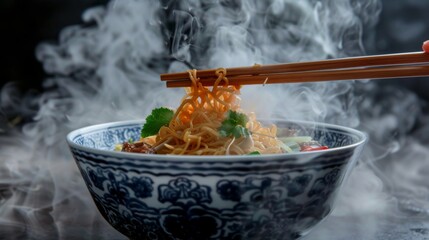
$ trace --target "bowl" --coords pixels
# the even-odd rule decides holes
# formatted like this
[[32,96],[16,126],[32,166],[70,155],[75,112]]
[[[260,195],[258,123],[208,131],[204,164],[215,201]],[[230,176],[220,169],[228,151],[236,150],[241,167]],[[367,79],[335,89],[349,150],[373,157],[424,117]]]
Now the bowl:
[[102,124],[81,128],[68,134],[67,139],[70,149],[88,189],[100,213],[117,230],[131,239],[185,239],[189,240],[218,239],[295,239],[306,234],[309,230],[324,219],[332,211],[335,198],[340,187],[356,162],[366,141],[366,135],[356,130],[345,127],[321,123],[273,120],[280,128],[287,127],[297,129],[305,135],[309,135],[331,149],[317,151],[266,155],[224,156],[193,156],[155,155],[119,152],[113,151],[115,145],[132,139],[139,139],[140,131],[143,121],[136,120]]

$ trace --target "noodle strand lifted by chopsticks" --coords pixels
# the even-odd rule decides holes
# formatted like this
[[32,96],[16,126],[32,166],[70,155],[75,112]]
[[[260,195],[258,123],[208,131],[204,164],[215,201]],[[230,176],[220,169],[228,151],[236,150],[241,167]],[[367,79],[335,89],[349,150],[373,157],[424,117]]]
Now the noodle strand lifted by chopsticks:
[[[239,110],[239,86],[229,86],[225,68],[221,68],[216,71],[217,78],[212,89],[203,86],[199,81],[196,70],[188,70],[189,76],[192,83],[191,87],[186,88],[186,94],[168,126],[161,127],[155,138],[151,137],[142,140],[149,142],[158,149],[157,154],[203,155],[245,154],[256,150],[262,154],[271,153],[281,153],[282,149],[276,136],[277,130],[275,126],[268,128],[264,128],[260,123],[255,120],[254,114],[249,115],[249,120],[247,126],[252,136],[238,138],[221,136],[218,130],[225,118],[226,114],[229,110],[235,111]],[[160,147],[163,143],[166,147]]]

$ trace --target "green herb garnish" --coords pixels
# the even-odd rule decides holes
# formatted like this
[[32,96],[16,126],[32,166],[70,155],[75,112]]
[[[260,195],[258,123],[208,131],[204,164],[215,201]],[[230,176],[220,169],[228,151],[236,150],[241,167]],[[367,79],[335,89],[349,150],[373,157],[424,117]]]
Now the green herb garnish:
[[222,123],[219,129],[219,131],[220,135],[224,137],[233,136],[237,138],[242,137],[242,136],[246,137],[250,136],[250,131],[246,128],[246,124],[248,120],[247,116],[245,114],[230,110],[227,113],[226,118]]
[[141,137],[144,137],[143,138],[157,134],[162,126],[167,126],[170,122],[172,119],[174,115],[174,111],[170,109],[162,107],[161,108],[157,108],[152,110],[151,114],[146,118],[146,121],[141,131]]
[[261,155],[259,151],[254,151],[249,153],[247,154],[249,155]]

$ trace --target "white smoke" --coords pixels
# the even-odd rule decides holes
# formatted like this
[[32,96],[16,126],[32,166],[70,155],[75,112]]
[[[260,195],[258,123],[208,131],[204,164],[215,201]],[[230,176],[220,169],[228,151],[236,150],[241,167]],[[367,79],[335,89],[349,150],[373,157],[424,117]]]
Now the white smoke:
[[[0,190],[5,186],[4,196],[0,195],[0,236],[36,239],[109,239],[122,237],[103,220],[93,203],[65,143],[65,135],[71,130],[96,123],[143,118],[156,106],[177,106],[182,94],[181,89],[166,89],[159,79],[160,73],[184,70],[190,68],[211,68],[312,60],[365,54],[362,45],[363,26],[374,26],[381,6],[377,0],[316,1],[312,0],[232,1],[155,1],[119,0],[86,11],[82,16],[86,26],[73,26],[65,28],[56,44],[43,43],[37,49],[37,57],[43,64],[45,70],[51,77],[44,82],[45,92],[38,96],[30,95],[21,98],[11,84],[6,86],[1,93],[1,106],[6,109],[13,109],[24,115],[30,115],[37,109],[34,120],[22,127],[22,131],[12,130],[8,136],[0,136]],[[375,139],[367,149],[364,160],[355,169],[340,196],[337,207],[332,215],[309,235],[306,239],[335,239],[347,238],[349,231],[347,221],[356,221],[355,234],[363,239],[372,239],[381,223],[397,211],[397,202],[406,201],[401,206],[420,206],[428,191],[424,176],[429,171],[422,167],[427,163],[428,149],[410,142],[406,149],[417,155],[410,156],[407,152],[397,155],[398,147],[404,145],[402,138],[414,125],[420,115],[418,108],[405,118],[400,112],[418,103],[411,93],[392,91],[388,103],[377,105],[381,102],[355,93],[378,91],[376,85],[347,82],[244,87],[242,107],[248,111],[254,111],[263,118],[275,117],[329,122],[364,129],[373,133]],[[413,158],[411,172],[401,172],[402,166],[408,166],[409,157]],[[402,93],[404,101],[396,101],[394,97]],[[380,161],[389,155],[392,164]],[[344,230],[337,229],[339,222],[343,223]]]

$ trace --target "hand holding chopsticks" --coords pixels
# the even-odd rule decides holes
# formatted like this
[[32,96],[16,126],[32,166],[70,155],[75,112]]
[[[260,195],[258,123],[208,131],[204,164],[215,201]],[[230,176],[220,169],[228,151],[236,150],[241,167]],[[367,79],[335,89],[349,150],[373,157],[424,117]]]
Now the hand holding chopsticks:
[[[228,81],[230,85],[271,84],[327,81],[340,80],[365,79],[400,78],[411,77],[418,77],[429,76],[429,53],[415,52],[413,53],[407,53],[367,56],[306,62],[270,65],[257,65],[249,67],[230,68],[226,69]],[[186,87],[192,85],[187,72],[176,73],[161,74],[161,80],[166,81],[167,87]],[[216,69],[209,69],[196,72],[200,82],[205,86],[212,86],[217,77],[215,74]]]
[[427,53],[429,53],[429,40],[428,40],[424,42],[422,46],[423,51]]

